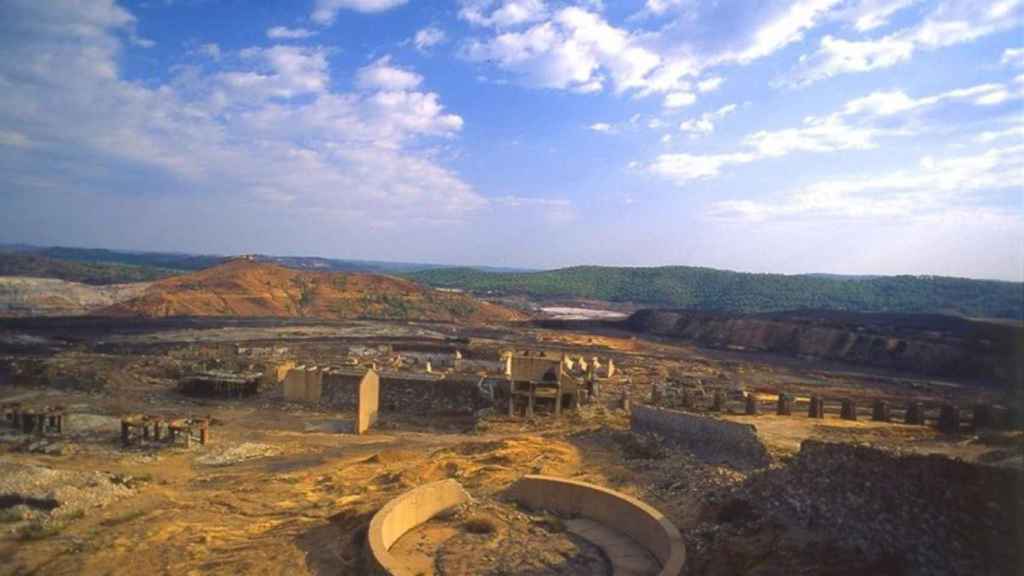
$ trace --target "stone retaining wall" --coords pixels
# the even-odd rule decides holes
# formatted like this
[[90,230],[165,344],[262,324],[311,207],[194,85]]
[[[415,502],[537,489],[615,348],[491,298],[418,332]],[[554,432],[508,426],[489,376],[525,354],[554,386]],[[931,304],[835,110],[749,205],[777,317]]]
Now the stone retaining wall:
[[727,463],[738,468],[757,468],[767,466],[770,460],[766,449],[757,436],[756,429],[753,425],[731,422],[711,417],[665,409],[638,405],[632,408],[631,426],[632,432],[656,434],[668,442],[681,446],[706,461]]

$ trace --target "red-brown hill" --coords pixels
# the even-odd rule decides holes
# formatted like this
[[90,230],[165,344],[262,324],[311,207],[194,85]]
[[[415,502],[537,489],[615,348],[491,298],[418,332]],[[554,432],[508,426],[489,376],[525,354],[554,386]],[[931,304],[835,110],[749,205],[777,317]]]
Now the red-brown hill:
[[273,264],[236,259],[218,266],[154,282],[142,295],[98,311],[100,315],[134,315],[150,317],[179,316],[302,317],[330,319],[355,319],[359,318],[467,322],[506,321],[524,319],[519,312],[459,293],[438,291],[404,279],[374,274],[300,271]]

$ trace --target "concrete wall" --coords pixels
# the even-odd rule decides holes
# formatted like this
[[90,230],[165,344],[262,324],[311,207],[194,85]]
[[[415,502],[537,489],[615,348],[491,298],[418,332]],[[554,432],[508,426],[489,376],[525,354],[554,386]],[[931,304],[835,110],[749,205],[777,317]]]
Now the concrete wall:
[[659,576],[679,576],[685,561],[685,548],[680,533],[673,523],[657,510],[639,500],[600,486],[561,478],[527,475],[515,483],[509,490],[509,496],[532,509],[542,509],[564,515],[585,517],[605,525],[629,536],[652,553],[663,566]]
[[299,366],[288,371],[283,383],[283,393],[286,401],[295,402],[316,403],[320,401],[323,375],[322,371],[315,367]]
[[457,481],[450,479],[423,485],[407,492],[390,501],[375,514],[370,523],[367,534],[366,574],[373,576],[416,576],[416,573],[410,570],[389,553],[390,547],[405,533],[440,513],[469,501],[469,496]]
[[364,433],[377,422],[379,407],[379,378],[376,372],[372,370],[368,370],[359,381],[358,386],[358,405],[356,417],[355,433],[360,435]]
[[770,460],[767,451],[757,436],[756,429],[753,425],[737,423],[695,414],[659,408],[638,405],[632,408],[631,428],[634,432],[656,434],[666,440],[689,450],[705,461],[727,463],[735,467],[748,469],[767,466]]

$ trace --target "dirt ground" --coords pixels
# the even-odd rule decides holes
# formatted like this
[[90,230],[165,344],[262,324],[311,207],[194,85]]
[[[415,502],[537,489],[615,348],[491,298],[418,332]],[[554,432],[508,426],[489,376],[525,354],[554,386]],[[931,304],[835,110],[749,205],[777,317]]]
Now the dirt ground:
[[[358,574],[365,530],[371,516],[389,499],[425,482],[455,477],[476,500],[472,508],[409,534],[395,550],[423,566],[423,574],[541,574],[600,573],[607,568],[591,545],[551,528],[559,521],[523,515],[501,499],[501,492],[523,474],[536,473],[581,479],[635,496],[663,511],[685,534],[722,510],[710,495],[745,481],[747,473],[671,451],[650,458],[644,450],[660,451],[629,434],[629,416],[619,408],[622,391],[629,388],[637,402],[649,397],[652,383],[675,374],[713,384],[739,385],[755,394],[827,392],[843,396],[977,400],[991,398],[993,392],[895,374],[859,371],[798,360],[711,351],[611,334],[581,334],[538,329],[461,331],[447,326],[417,326],[380,330],[355,322],[352,328],[217,328],[115,335],[93,342],[34,353],[39,361],[56,357],[103,372],[103,384],[85,389],[72,386],[0,386],[0,400],[66,405],[72,413],[111,418],[69,433],[50,454],[26,449],[27,440],[8,431],[0,436],[0,463],[30,472],[37,468],[85,475],[97,473],[118,488],[104,505],[85,504],[50,514],[25,503],[0,515],[0,574]],[[319,411],[264,396],[242,400],[192,400],[176,394],[170,361],[217,355],[238,346],[272,342],[296,356],[321,354],[359,341],[388,339],[389,334],[419,338],[467,337],[484,349],[503,345],[551,347],[585,355],[614,355],[623,377],[602,389],[602,400],[563,417],[509,418],[490,411],[473,420],[384,412],[380,426],[365,436],[320,431],[316,424],[353,417],[349,413]],[[754,424],[775,458],[785,461],[806,438],[876,445],[981,460],[1001,449],[1011,461],[1017,451],[969,435],[946,437],[927,427],[857,421],[732,414],[724,417]],[[119,415],[144,412],[211,417],[209,445],[121,447],[115,423]],[[721,548],[693,546],[690,574],[728,574],[743,562],[769,552],[780,537],[763,527]],[[832,557],[842,564],[845,552],[827,553],[824,542],[796,568],[811,570]],[[480,534],[464,528],[475,515],[496,518],[492,531]],[[816,538],[787,534],[805,544]],[[775,565],[794,569],[793,559]],[[232,351],[223,364],[238,360]]]

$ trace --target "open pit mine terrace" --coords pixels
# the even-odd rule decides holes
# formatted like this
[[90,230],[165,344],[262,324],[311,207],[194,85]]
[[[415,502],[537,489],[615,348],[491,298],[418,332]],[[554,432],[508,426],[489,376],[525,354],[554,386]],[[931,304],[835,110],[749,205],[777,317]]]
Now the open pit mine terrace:
[[909,375],[710,350],[600,327],[486,326],[410,323],[168,319],[139,320],[82,318],[8,321],[3,327],[4,347],[0,370],[0,557],[8,558],[0,573],[281,573],[402,575],[435,574],[1013,574],[1020,573],[1022,498],[1021,414],[1000,392]]

